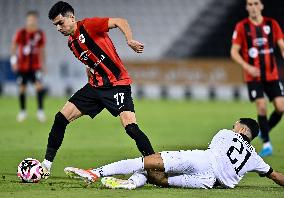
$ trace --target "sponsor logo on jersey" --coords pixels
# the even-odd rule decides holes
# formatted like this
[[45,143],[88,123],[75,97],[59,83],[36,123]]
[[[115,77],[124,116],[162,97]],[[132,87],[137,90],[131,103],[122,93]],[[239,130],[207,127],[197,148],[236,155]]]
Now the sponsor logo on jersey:
[[274,53],[274,49],[273,48],[267,49],[258,50],[257,48],[253,47],[249,49],[248,53],[251,58],[258,58],[256,57],[260,54],[270,54]]
[[258,52],[257,48],[253,47],[249,49],[248,53],[251,58],[256,58],[258,56]]
[[94,65],[95,67],[99,65],[105,58],[105,56],[103,55],[101,55],[99,60],[94,63]]
[[253,40],[254,47],[255,46],[260,46],[258,47],[263,46],[268,42],[268,39],[263,37],[261,38],[257,38]]
[[84,61],[88,60],[88,57],[92,54],[88,51],[90,50],[85,50],[87,51],[83,51],[80,55],[79,58],[82,62],[83,59]]

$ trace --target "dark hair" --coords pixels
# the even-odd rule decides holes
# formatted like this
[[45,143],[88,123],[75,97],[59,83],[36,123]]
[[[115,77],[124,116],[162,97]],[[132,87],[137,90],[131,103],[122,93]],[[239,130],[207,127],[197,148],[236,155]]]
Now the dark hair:
[[50,20],[52,20],[56,18],[57,16],[61,14],[62,16],[66,16],[67,13],[71,13],[74,14],[74,10],[72,6],[66,2],[62,1],[58,1],[60,2],[55,3],[51,8],[49,11],[49,12],[48,16]]
[[27,18],[29,16],[33,16],[38,17],[39,15],[39,13],[38,12],[34,10],[31,10],[26,13]]
[[[261,3],[264,4],[264,0],[260,0]],[[247,0],[246,0],[246,2],[247,4]]]
[[253,119],[249,118],[240,118],[239,121],[240,124],[246,125],[249,129],[251,133],[252,137],[252,141],[255,137],[257,137],[259,133],[259,126],[257,122]]

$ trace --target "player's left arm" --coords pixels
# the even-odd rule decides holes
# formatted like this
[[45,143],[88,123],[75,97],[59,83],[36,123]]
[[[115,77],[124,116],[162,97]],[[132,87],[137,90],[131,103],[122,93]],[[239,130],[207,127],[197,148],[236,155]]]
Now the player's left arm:
[[44,32],[41,33],[41,38],[39,42],[40,47],[39,45],[41,63],[42,67],[41,68],[42,72],[46,73],[47,72],[46,63],[46,48],[45,50],[46,42],[46,37]]
[[283,59],[284,57],[284,40],[283,39],[279,39],[277,42],[278,45],[281,52]]
[[270,179],[271,179],[276,183],[281,186],[284,186],[284,175],[281,173],[274,171],[273,171],[268,175],[266,176]]
[[283,32],[279,24],[276,20],[272,20],[272,22],[274,33],[274,37],[281,52],[282,57],[284,58],[284,41]]
[[135,52],[140,53],[142,53],[144,50],[144,44],[133,39],[132,31],[130,26],[127,20],[126,19],[118,18],[109,18],[108,25],[108,29],[117,28],[117,26],[124,35],[126,39],[128,46],[132,48]]
[[42,72],[46,73],[47,72],[46,65],[46,52],[45,47],[41,47],[40,50],[41,61],[42,67]]

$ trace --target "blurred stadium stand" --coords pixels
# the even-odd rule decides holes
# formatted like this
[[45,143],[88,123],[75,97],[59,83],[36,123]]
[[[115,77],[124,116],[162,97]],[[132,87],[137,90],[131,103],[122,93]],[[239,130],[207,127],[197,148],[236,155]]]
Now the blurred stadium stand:
[[[140,82],[134,84],[134,94],[138,97],[147,97],[156,98],[161,96],[175,98],[213,98],[230,99],[235,97],[246,98],[246,92],[243,86],[240,71],[235,74],[239,76],[239,83],[227,83],[225,78],[230,79],[226,66],[228,60],[231,37],[235,23],[246,16],[246,12],[244,8],[244,1],[210,0],[96,0],[67,0],[74,8],[78,19],[95,16],[123,17],[128,20],[132,27],[135,39],[142,41],[145,45],[145,53],[140,55],[136,54],[127,47],[123,35],[116,30],[111,30],[110,34],[121,57],[129,68],[131,73],[134,77],[134,81]],[[48,72],[45,84],[49,87],[51,95],[61,95],[65,92],[71,93],[82,86],[86,82],[84,66],[74,58],[67,46],[67,38],[63,38],[47,18],[49,8],[57,1],[53,0],[11,0],[7,1],[1,0],[0,28],[0,59],[3,63],[9,59],[9,52],[12,36],[17,29],[25,24],[25,15],[28,10],[38,10],[40,14],[40,26],[47,34],[47,66]],[[182,63],[189,73],[193,67],[207,63],[210,67],[220,66],[219,69],[223,71],[225,76],[223,80],[212,86],[212,82],[201,82],[197,78],[196,82],[185,83],[172,83],[171,87],[165,76],[164,83],[156,82],[148,83],[146,77],[142,83],[133,66],[137,67],[149,64],[158,68],[156,72],[163,70],[163,60],[188,59],[193,59],[196,57],[211,58],[210,61],[203,60],[191,61]],[[276,18],[284,26],[283,16],[284,0],[278,0],[270,1],[266,0],[264,14]],[[7,74],[10,75],[9,64],[0,64],[0,84],[4,83],[3,90],[4,94],[16,95],[15,81],[7,81]],[[175,64],[172,68],[182,73],[180,64]],[[224,65],[220,60],[214,61],[212,57],[224,58]],[[198,75],[203,72],[208,72],[208,70],[204,71],[200,68]]]

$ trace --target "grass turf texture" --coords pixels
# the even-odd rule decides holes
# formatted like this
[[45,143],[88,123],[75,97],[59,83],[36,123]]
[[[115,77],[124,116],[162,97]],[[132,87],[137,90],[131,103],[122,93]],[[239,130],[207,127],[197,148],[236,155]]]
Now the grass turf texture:
[[[0,197],[76,197],[156,197],[232,197],[284,197],[284,189],[266,178],[261,178],[255,173],[248,174],[235,189],[230,190],[222,189],[205,190],[191,189],[165,189],[148,185],[142,188],[130,191],[126,190],[112,190],[103,188],[99,182],[89,187],[84,186],[83,182],[67,178],[62,169],[67,166],[75,166],[85,168],[95,167],[118,160],[135,157],[139,155],[134,142],[126,134],[120,124],[119,119],[111,116],[108,112],[104,111],[92,121],[87,115],[75,121],[68,126],[64,141],[55,160],[52,170],[52,175],[48,180],[35,184],[21,183],[16,175],[17,164],[26,157],[33,157],[42,160],[44,156],[49,131],[53,122],[54,115],[65,104],[65,99],[48,98],[46,102],[46,110],[48,121],[42,124],[37,121],[35,116],[36,110],[35,100],[31,97],[28,101],[28,119],[22,123],[16,123],[15,118],[19,108],[16,98],[0,98],[0,129],[1,133],[0,144]],[[222,128],[231,128],[235,120],[241,117],[255,117],[255,106],[247,102],[208,102],[186,101],[142,101],[135,102],[138,121],[141,129],[147,133],[156,151],[188,149],[205,149],[215,133]],[[284,126],[281,122],[273,131],[272,138],[274,149],[274,155],[265,159],[276,170],[284,172],[283,150]],[[259,150],[261,145],[259,140],[254,140],[253,145]]]

